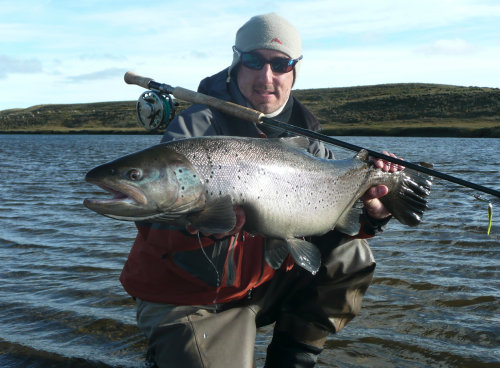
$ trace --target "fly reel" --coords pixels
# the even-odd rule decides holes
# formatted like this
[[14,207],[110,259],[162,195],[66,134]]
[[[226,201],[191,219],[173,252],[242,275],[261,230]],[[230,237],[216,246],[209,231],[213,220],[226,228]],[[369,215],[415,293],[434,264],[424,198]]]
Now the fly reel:
[[146,130],[165,129],[170,121],[175,117],[175,105],[171,96],[166,94],[155,91],[147,91],[142,93],[137,102],[136,108],[137,118],[140,123]]

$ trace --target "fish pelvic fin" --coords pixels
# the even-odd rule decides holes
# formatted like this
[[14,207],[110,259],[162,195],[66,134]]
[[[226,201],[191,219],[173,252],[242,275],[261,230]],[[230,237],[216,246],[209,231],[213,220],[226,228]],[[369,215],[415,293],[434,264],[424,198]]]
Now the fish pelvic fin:
[[296,264],[297,264],[313,274],[316,274],[321,265],[321,255],[319,249],[311,243],[301,239],[292,238],[287,240],[277,239],[271,239],[267,240],[264,254],[266,262],[274,269],[280,268],[285,258],[289,255],[290,253]]
[[313,274],[316,274],[319,269],[321,265],[321,255],[319,250],[316,246],[311,243],[301,239],[292,238],[286,240],[286,244],[289,252],[294,260],[297,264]]
[[380,198],[380,200],[396,219],[403,224],[413,227],[418,226],[424,213],[428,209],[427,202],[427,198],[430,194],[431,190],[433,177],[428,175],[408,170],[404,170],[401,174],[398,187],[392,190],[385,196]]
[[289,252],[288,247],[286,241],[279,239],[266,239],[266,242],[264,250],[264,256],[267,263],[275,270],[280,268],[285,258],[288,256]]
[[211,206],[207,207],[200,211],[187,216],[188,219],[193,227],[194,227],[199,231],[207,233],[219,234],[228,232],[233,229],[236,224],[236,216],[233,209],[232,198],[228,195],[216,200]]

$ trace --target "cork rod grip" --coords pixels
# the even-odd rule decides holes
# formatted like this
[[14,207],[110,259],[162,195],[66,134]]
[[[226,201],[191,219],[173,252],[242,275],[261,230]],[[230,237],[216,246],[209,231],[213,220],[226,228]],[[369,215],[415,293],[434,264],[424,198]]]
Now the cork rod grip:
[[137,85],[146,89],[149,89],[149,82],[154,80],[151,78],[143,77],[136,74],[130,71],[129,71],[124,75],[124,79],[127,84],[130,84]]
[[237,117],[244,120],[256,123],[261,123],[260,118],[265,115],[260,112],[229,102],[221,100],[216,98],[192,91],[177,86],[173,91],[173,96],[179,99],[198,104],[205,104],[229,115]]

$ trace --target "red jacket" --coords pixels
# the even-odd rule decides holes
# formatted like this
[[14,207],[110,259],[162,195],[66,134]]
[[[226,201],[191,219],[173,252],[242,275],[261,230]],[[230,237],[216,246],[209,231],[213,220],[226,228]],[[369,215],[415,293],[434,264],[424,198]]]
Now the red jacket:
[[[199,238],[178,230],[173,230],[169,227],[143,223],[137,223],[138,234],[122,273],[120,280],[125,289],[130,295],[146,301],[182,305],[204,305],[213,303],[216,295],[216,283],[217,277],[213,265],[202,254],[199,260],[201,248]],[[248,294],[249,290],[254,288],[273,278],[275,271],[263,260],[263,237],[250,237],[245,231],[237,235],[223,241],[228,244],[221,267],[218,267],[220,281],[220,285],[217,297],[217,303],[223,303],[243,298]],[[197,271],[183,263],[176,255],[183,255],[185,259],[190,256],[189,252],[193,252],[193,257],[199,266],[207,271],[204,275],[195,275]],[[215,244],[213,240],[207,237],[202,237],[201,242],[206,249]],[[292,268],[294,263],[293,258],[289,257],[283,266],[288,270]]]

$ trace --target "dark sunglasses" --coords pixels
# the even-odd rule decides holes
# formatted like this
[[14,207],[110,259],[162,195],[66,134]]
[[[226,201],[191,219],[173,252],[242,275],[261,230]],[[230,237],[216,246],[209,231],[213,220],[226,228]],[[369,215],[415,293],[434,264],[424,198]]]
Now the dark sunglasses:
[[269,63],[272,71],[278,73],[287,73],[293,70],[294,66],[303,58],[302,54],[298,59],[280,58],[273,58],[272,60],[268,60],[262,57],[261,55],[249,52],[243,52],[237,49],[236,46],[233,46],[233,51],[236,52],[240,59],[241,64],[250,69],[259,70],[263,68],[265,64]]

